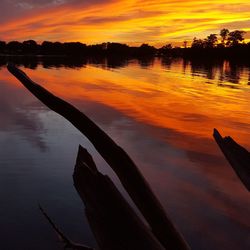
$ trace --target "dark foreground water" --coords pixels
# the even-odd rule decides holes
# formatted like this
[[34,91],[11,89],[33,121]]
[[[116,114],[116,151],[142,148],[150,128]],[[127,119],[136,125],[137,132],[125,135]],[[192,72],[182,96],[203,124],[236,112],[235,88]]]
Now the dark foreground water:
[[[169,215],[194,250],[250,250],[250,196],[222,155],[212,137],[214,126],[224,135],[231,135],[236,141],[250,150],[250,71],[249,67],[228,62],[207,63],[178,60],[162,60],[158,59],[145,61],[92,60],[74,64],[54,63],[46,63],[25,63],[26,68],[19,66],[33,79],[57,95],[72,103],[91,118],[131,155],[148,181]],[[0,214],[0,249],[39,249],[61,249],[62,245],[51,227],[38,209],[39,202],[57,224],[72,240],[94,246],[94,240],[84,214],[84,206],[73,186],[72,176],[78,145],[86,147],[93,156],[100,170],[109,175],[120,188],[119,182],[86,138],[79,133],[71,124],[58,115],[46,108],[14,79],[3,65],[0,69]]]

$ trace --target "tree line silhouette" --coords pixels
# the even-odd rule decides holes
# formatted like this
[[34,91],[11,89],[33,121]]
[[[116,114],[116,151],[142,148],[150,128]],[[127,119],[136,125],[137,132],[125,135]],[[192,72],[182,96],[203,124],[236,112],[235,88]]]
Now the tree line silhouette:
[[160,55],[169,56],[180,56],[186,58],[194,58],[211,59],[215,58],[222,59],[237,59],[244,60],[249,59],[250,53],[250,42],[246,43],[243,41],[245,40],[244,36],[246,33],[245,31],[239,30],[230,31],[224,27],[218,34],[212,34],[208,35],[205,39],[199,39],[195,37],[194,38],[189,48],[188,46],[188,42],[184,40],[182,48],[178,47],[173,48],[171,44],[168,44],[159,49],[158,50]]
[[188,42],[184,41],[182,47],[173,47],[172,44],[167,44],[158,49],[147,44],[143,44],[138,47],[129,46],[125,44],[110,42],[92,45],[88,45],[78,42],[64,42],[66,43],[45,41],[40,44],[33,40],[23,41],[25,42],[11,41],[7,43],[4,41],[0,41],[0,55],[50,55],[79,57],[86,56],[103,56],[136,57],[168,56],[175,57],[179,56],[186,57],[203,57],[208,58],[212,57],[229,58],[248,58],[250,54],[250,42],[245,44],[244,39],[245,32],[241,30],[235,30],[230,32],[228,29],[224,28],[219,33],[220,38],[218,38],[218,34],[211,34],[204,39],[200,39],[194,38],[190,47],[188,46]]
[[7,43],[4,41],[0,41],[0,54],[19,55],[59,55],[74,56],[97,55],[121,55],[134,56],[155,55],[157,50],[156,48],[147,44],[143,44],[138,47],[131,47],[125,44],[109,42],[105,43],[92,45],[88,45],[78,42],[64,42],[66,43],[45,41],[40,44],[33,40],[23,41],[25,42],[11,41]]
[[141,56],[136,58],[132,58],[123,56],[75,56],[77,57],[71,56],[36,56],[18,55],[20,56],[12,55],[6,56],[0,56],[0,68],[6,66],[10,61],[17,66],[23,66],[26,68],[36,69],[40,64],[44,68],[59,68],[63,67],[70,68],[81,68],[87,65],[95,65],[104,69],[121,68],[127,66],[130,62],[135,61],[143,68],[146,68],[153,65],[155,57],[153,56]]
[[217,34],[211,34],[204,39],[197,39],[196,36],[193,40],[191,47],[194,48],[220,48],[231,47],[243,46],[247,44],[241,44],[242,41],[244,41],[244,36],[246,32],[244,31],[239,30],[231,31],[231,32],[227,29],[225,28],[221,30],[219,36],[220,34],[221,39],[219,43],[218,40]]

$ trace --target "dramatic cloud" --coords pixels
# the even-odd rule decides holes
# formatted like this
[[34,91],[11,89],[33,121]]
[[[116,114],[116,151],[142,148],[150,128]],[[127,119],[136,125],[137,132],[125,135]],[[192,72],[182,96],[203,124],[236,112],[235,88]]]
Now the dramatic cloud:
[[226,1],[222,0],[186,1],[169,0],[171,1],[135,0],[126,1],[102,0],[85,1],[75,0],[45,0],[41,1],[29,0],[18,1],[16,0],[3,0],[1,3],[1,10],[0,21],[2,24],[0,28],[0,39],[7,40],[21,40],[32,39],[40,41],[47,40],[71,41],[75,40],[87,43],[95,43],[109,41],[114,41],[132,44],[139,44],[143,42],[147,42],[156,45],[161,45],[169,42],[178,44],[186,40],[191,41],[194,36],[199,37],[204,37],[211,33],[218,33],[220,29],[225,27],[231,29],[242,29],[246,31],[250,31],[249,25],[250,19],[250,5],[249,1],[243,0],[232,0]]

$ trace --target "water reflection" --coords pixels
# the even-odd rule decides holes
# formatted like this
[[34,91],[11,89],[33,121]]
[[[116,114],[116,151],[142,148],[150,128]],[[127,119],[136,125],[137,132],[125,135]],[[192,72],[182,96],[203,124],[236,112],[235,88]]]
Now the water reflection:
[[[153,67],[156,60],[154,57],[146,57],[134,59],[116,56],[108,57],[76,57],[56,56],[58,57],[50,56],[0,56],[0,68],[6,66],[7,62],[12,62],[18,66],[24,66],[25,68],[36,69],[40,64],[45,68],[59,68],[63,67],[70,68],[81,68],[87,65],[92,65],[99,66],[104,69],[113,69],[125,67],[134,62],[135,62],[143,68]],[[180,59],[166,58],[159,59],[163,68],[171,70],[171,65],[174,64],[173,68],[176,68],[177,64],[181,64],[182,66],[183,73],[191,74],[194,77],[203,77],[209,80],[218,80],[220,86],[226,87],[224,86],[233,87],[229,85],[232,84],[249,84],[250,73],[249,70],[250,64],[246,62],[241,62],[241,63],[233,61],[220,60]],[[248,80],[245,80],[247,76]]]
[[208,79],[214,80],[216,79],[220,82],[218,86],[224,86],[233,87],[228,84],[228,83],[237,84],[246,84],[245,80],[246,74],[249,74],[249,64],[239,64],[238,62],[222,60],[212,61],[206,61],[194,60],[190,62],[191,64],[191,71],[193,76],[202,76]]
[[[0,132],[14,131],[18,131],[19,135],[29,141],[35,146],[39,147],[43,151],[47,149],[46,144],[42,138],[42,134],[47,133],[40,119],[36,109],[43,106],[38,102],[34,103],[35,109],[36,111],[32,110],[31,107],[26,107],[27,104],[23,100],[26,94],[23,90],[7,84],[0,79],[0,91],[1,95],[0,102],[0,121],[1,119],[0,128]],[[15,97],[10,99],[10,96]],[[5,69],[5,75],[7,72]],[[42,113],[42,107],[40,111]]]
[[[84,61],[64,64],[64,61],[48,59],[37,59],[37,66],[30,67],[19,58],[17,62],[32,78],[57,95],[74,104],[91,118],[128,152],[138,165],[166,209],[193,249],[248,249],[250,244],[248,240],[250,223],[247,219],[250,212],[249,195],[224,159],[212,138],[212,131],[215,126],[224,134],[229,134],[248,149],[250,148],[249,69],[246,65],[233,65],[229,62],[206,63],[190,61],[163,59],[151,59],[145,62],[134,60],[109,61],[108,59],[84,59]],[[36,209],[37,200],[45,205],[46,210],[73,240],[92,244],[93,240],[85,218],[79,221],[79,217],[83,214],[82,205],[74,190],[71,177],[78,145],[82,144],[95,158],[98,166],[102,166],[102,171],[114,177],[111,171],[89,143],[66,121],[45,108],[11,77],[3,65],[0,75],[1,106],[0,143],[1,148],[0,157],[0,194],[6,204],[0,208],[0,220],[5,229],[4,234],[0,235],[1,242],[6,238],[17,239],[8,242],[13,249],[18,249],[17,244],[24,246],[28,241],[32,249],[39,249],[36,245],[41,245],[41,249],[57,249],[58,245],[42,217]],[[13,216],[17,218],[13,228]],[[227,88],[238,85],[238,89]]]

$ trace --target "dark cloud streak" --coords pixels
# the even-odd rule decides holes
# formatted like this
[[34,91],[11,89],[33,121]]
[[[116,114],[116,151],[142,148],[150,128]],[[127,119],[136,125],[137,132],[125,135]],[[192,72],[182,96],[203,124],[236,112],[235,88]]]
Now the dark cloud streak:
[[63,6],[74,7],[78,5],[81,7],[85,7],[93,5],[110,2],[113,0],[90,0],[86,1],[78,0],[38,0],[40,1],[32,0],[25,0],[21,1],[17,0],[1,0],[0,21],[0,22],[4,22],[9,21],[15,18],[21,17],[25,15],[28,15],[33,12],[38,11],[38,12],[43,10],[46,9],[50,10],[51,9],[61,7]]

